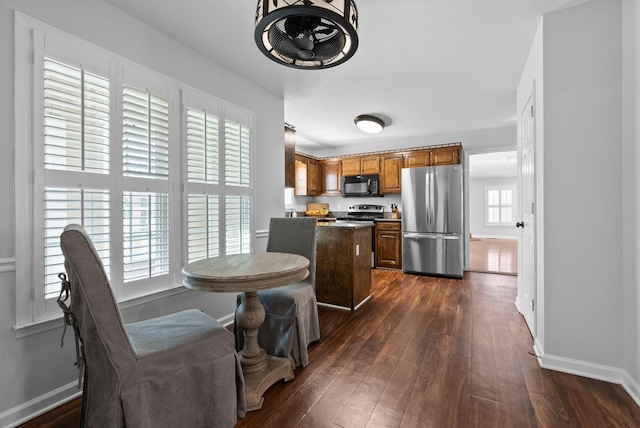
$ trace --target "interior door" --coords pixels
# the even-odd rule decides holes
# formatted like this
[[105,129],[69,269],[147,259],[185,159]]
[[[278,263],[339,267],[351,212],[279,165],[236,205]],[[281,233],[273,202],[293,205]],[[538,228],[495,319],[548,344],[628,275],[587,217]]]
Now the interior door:
[[518,272],[520,309],[533,337],[536,337],[536,305],[535,298],[536,294],[535,259],[535,171],[535,120],[534,97],[532,92],[524,108],[519,114],[518,123],[519,131],[518,135],[519,157],[520,211],[521,219],[516,225],[522,231],[518,241]]

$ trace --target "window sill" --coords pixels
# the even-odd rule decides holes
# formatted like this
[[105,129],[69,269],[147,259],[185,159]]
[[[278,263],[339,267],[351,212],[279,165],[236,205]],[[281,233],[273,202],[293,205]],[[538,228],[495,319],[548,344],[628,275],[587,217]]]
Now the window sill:
[[[39,334],[62,327],[62,314],[58,317],[52,318],[44,320],[36,321],[26,324],[12,327],[16,339],[19,339]],[[134,307],[146,304],[150,302],[186,292],[190,290],[181,286],[176,287],[129,300],[118,302],[121,311]]]

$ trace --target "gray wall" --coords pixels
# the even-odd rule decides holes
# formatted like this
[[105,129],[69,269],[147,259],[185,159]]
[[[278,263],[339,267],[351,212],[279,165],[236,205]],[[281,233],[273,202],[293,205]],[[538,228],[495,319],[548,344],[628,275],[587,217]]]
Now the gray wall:
[[514,196],[514,201],[517,205],[518,186],[517,188],[517,177],[503,177],[501,178],[469,178],[469,193],[468,197],[469,205],[469,231],[473,237],[514,238],[518,238],[518,229],[515,228],[515,222],[519,219],[517,210],[514,211],[513,221],[513,225],[507,226],[485,226],[485,186],[513,186],[515,191]]
[[[255,217],[254,222],[257,231],[267,230],[270,216],[281,216],[284,211],[283,193],[284,174],[272,172],[284,170],[283,143],[284,103],[281,96],[270,94],[122,12],[101,0],[74,1],[70,0],[2,0],[0,4],[0,96],[0,198],[3,202],[0,207],[0,289],[4,292],[0,304],[0,426],[7,426],[77,393],[74,382],[77,378],[72,333],[67,332],[65,347],[60,349],[61,321],[42,325],[42,332],[17,339],[12,328],[15,322],[15,240],[24,238],[14,236],[14,124],[14,34],[13,9],[18,10],[68,33],[255,113],[256,117]],[[199,308],[219,319],[229,316],[235,310],[235,294],[204,294],[193,291],[183,291],[176,295],[125,309],[122,314],[127,322],[151,317],[191,307]],[[256,239],[256,251],[264,251],[264,238]]]
[[517,97],[518,112],[524,106],[535,81],[536,123],[536,277],[537,329],[534,339],[544,367],[620,383],[640,405],[640,333],[638,279],[638,203],[640,123],[637,107],[640,96],[638,77],[640,11],[635,0],[595,0],[545,15],[535,39],[518,88]]
[[544,234],[545,334],[544,353],[614,367],[622,367],[622,275],[621,108],[621,1],[595,0],[582,5],[545,15],[543,31],[544,73]]
[[637,223],[639,218],[638,203],[640,184],[640,134],[640,7],[636,0],[623,0],[622,5],[623,63],[622,80],[623,84],[622,99],[622,183],[623,255],[623,315],[624,369],[629,376],[628,383],[635,383],[636,396],[640,398],[640,290],[639,277],[640,261],[637,249],[640,244],[640,230]]

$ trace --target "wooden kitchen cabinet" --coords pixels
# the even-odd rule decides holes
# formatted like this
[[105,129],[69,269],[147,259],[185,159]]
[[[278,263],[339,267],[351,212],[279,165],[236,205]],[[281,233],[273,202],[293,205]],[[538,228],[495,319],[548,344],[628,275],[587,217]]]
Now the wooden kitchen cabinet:
[[431,150],[415,150],[405,153],[404,158],[404,168],[420,167],[429,166]]
[[364,156],[356,156],[344,158],[342,160],[342,176],[349,176],[367,174],[380,174],[380,157],[377,155],[366,155]]
[[320,173],[322,189],[322,195],[331,196],[337,196],[341,194],[341,161],[336,159],[322,160],[320,164]]
[[321,189],[319,174],[320,176],[320,164],[318,160],[299,154],[295,154],[295,196],[316,196],[320,195]]
[[342,171],[342,176],[346,176],[361,175],[361,160],[359,156],[357,157],[350,157],[342,159],[341,163]]
[[380,174],[380,157],[377,155],[367,155],[361,157],[361,174]]
[[387,154],[381,156],[380,190],[382,194],[397,194],[401,193],[401,179],[404,157],[402,154]]
[[434,166],[445,165],[452,165],[461,163],[461,149],[458,147],[444,147],[442,148],[435,148],[431,150],[431,161],[430,165]]
[[285,188],[295,187],[295,181],[296,177],[295,170],[295,131],[285,125],[284,134],[285,156]]
[[317,196],[321,194],[320,169],[320,161],[318,160],[309,158],[307,161],[307,196]]
[[431,166],[461,164],[461,146],[453,146],[451,147],[443,147],[424,150],[416,150],[405,153],[404,162],[404,168]]
[[317,228],[316,293],[318,302],[354,309],[370,297],[372,278],[371,266],[372,262],[372,225],[353,227],[321,226]]
[[376,239],[375,249],[376,267],[402,269],[402,242],[401,221],[382,221],[375,224],[375,241]]

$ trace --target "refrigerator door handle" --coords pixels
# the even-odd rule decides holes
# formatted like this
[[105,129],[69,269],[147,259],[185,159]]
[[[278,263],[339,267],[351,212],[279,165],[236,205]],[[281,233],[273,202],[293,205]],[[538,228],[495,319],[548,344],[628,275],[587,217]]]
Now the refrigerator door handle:
[[410,239],[428,239],[435,240],[439,239],[448,240],[456,240],[461,239],[459,235],[436,234],[409,233],[404,233],[403,237]]

